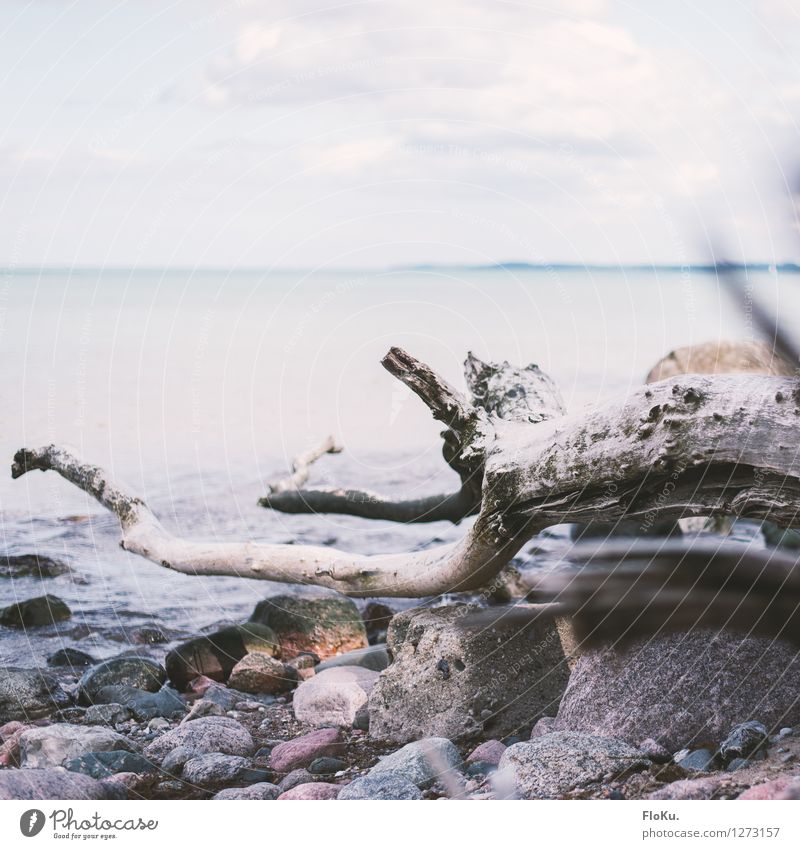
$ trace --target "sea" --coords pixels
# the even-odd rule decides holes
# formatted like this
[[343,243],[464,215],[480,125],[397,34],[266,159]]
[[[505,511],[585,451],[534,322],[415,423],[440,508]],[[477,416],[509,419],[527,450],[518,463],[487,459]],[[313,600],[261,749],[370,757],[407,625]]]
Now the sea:
[[[757,338],[749,302],[763,302],[800,334],[800,275],[767,268],[747,272],[745,304],[730,299],[711,270],[691,268],[502,267],[476,269],[435,267],[377,270],[5,269],[0,276],[0,470],[0,554],[42,554],[68,563],[71,571],[51,580],[0,578],[0,607],[49,591],[66,601],[74,613],[67,623],[22,632],[0,626],[0,663],[24,666],[40,663],[58,648],[71,645],[103,658],[129,648],[129,634],[145,625],[160,628],[171,642],[247,617],[259,599],[287,590],[286,586],[245,579],[178,575],[121,550],[116,518],[55,473],[31,473],[13,482],[9,468],[17,448],[65,443],[145,500],[171,531],[198,539],[324,544],[363,553],[412,550],[458,539],[467,524],[404,525],[339,516],[288,516],[257,506],[270,481],[288,471],[292,457],[332,433],[345,450],[315,463],[309,485],[352,485],[404,499],[457,488],[458,482],[441,457],[440,427],[421,402],[381,367],[381,358],[391,346],[400,346],[431,365],[456,387],[462,386],[461,365],[468,350],[487,360],[538,364],[558,382],[568,409],[574,412],[633,390],[659,358],[675,347],[720,338]],[[568,546],[568,528],[558,527],[523,556],[526,569],[550,566]]]

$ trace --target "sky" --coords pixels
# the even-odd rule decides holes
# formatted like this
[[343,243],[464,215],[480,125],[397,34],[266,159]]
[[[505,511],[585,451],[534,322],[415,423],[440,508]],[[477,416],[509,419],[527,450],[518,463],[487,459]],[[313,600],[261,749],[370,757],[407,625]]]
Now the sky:
[[178,0],[73,0],[5,0],[0,6],[0,87],[5,117],[0,133],[0,261],[4,266],[241,267],[381,267],[422,263],[479,264],[509,261],[589,263],[707,263],[715,252],[739,261],[799,261],[800,243],[791,190],[800,176],[800,5],[794,0],[630,0],[495,1],[491,0]]

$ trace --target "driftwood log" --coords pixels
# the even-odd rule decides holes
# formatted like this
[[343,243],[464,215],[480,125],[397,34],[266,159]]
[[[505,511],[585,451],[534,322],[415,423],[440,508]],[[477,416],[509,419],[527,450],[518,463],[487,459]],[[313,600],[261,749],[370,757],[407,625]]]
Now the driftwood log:
[[212,543],[179,538],[167,531],[143,501],[121,490],[101,468],[85,463],[64,447],[19,450],[11,470],[14,478],[33,470],[53,470],[91,495],[120,519],[123,547],[165,567],[187,574],[226,575],[324,586],[354,597],[385,596],[420,597],[480,588],[490,583],[529,538],[550,525],[565,522],[614,521],[624,517],[645,523],[656,517],[731,515],[770,520],[784,527],[798,527],[800,502],[800,391],[795,378],[763,375],[681,375],[637,389],[623,399],[609,402],[582,413],[566,415],[556,384],[536,366],[488,365],[470,354],[464,366],[469,397],[449,386],[431,368],[396,347],[382,361],[387,369],[411,388],[444,426],[444,457],[462,479],[459,492],[415,502],[395,502],[363,492],[357,502],[348,492],[298,489],[297,479],[282,490],[278,487],[261,501],[269,507],[307,512],[322,504],[336,512],[397,517],[404,521],[477,517],[460,542],[423,551],[362,556],[325,547],[247,542]]

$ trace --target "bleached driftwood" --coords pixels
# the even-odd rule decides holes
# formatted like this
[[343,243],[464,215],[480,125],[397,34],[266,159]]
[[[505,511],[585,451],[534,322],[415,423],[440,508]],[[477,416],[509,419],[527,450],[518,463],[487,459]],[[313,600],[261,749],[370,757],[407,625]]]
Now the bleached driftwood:
[[290,493],[298,490],[309,478],[311,465],[327,453],[339,453],[343,450],[335,441],[333,436],[329,436],[319,444],[296,456],[292,462],[292,469],[289,475],[276,479],[268,484],[270,493]]
[[489,583],[530,537],[551,524],[565,522],[612,521],[625,516],[646,522],[650,516],[669,517],[718,514],[768,518],[785,527],[797,526],[800,503],[800,460],[797,449],[800,432],[800,398],[793,378],[752,375],[688,375],[640,388],[621,401],[610,402],[583,414],[565,415],[554,383],[535,366],[522,369],[468,358],[465,370],[471,401],[446,384],[430,368],[394,348],[383,363],[421,397],[444,425],[445,458],[462,477],[462,486],[480,487],[480,507],[476,520],[460,542],[419,552],[364,556],[324,547],[246,543],[205,543],[175,537],[164,528],[142,500],[122,492],[100,468],[87,465],[65,449],[54,446],[17,452],[12,471],[14,478],[34,469],[54,470],[91,495],[120,518],[123,547],[168,568],[190,574],[223,575],[322,585],[352,596],[424,596],[479,588]]

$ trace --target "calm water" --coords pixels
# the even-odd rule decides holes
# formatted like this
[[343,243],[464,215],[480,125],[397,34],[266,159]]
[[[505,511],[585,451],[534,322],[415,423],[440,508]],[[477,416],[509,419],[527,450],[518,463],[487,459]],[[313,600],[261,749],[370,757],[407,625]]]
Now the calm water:
[[[144,496],[171,529],[207,538],[328,543],[358,551],[401,550],[457,538],[464,530],[441,524],[410,528],[341,517],[297,517],[274,515],[255,506],[267,480],[287,467],[292,454],[332,432],[347,450],[316,465],[311,483],[355,485],[408,497],[443,490],[457,483],[440,458],[439,428],[422,404],[383,370],[378,361],[390,345],[402,345],[460,386],[460,363],[468,349],[485,358],[538,363],[558,380],[570,410],[636,387],[656,360],[674,346],[721,337],[749,337],[748,317],[721,300],[713,277],[702,273],[487,271],[441,270],[379,273],[134,272],[8,273],[0,280],[0,463],[7,469],[18,446],[65,442]],[[151,621],[185,635],[220,621],[240,619],[276,587],[262,582],[178,576],[119,550],[117,522],[57,475],[34,473],[18,481],[0,475],[1,548],[11,554],[36,551],[70,561],[74,574],[47,581],[46,588],[68,601],[75,617],[60,630],[26,635],[0,628],[0,662],[25,662],[46,656],[63,642],[103,654],[115,653],[129,628]],[[783,314],[798,315],[800,279],[763,274],[750,277],[757,294],[768,302],[778,299]],[[43,592],[39,582],[0,580],[0,605]]]

